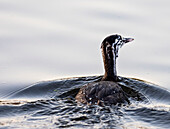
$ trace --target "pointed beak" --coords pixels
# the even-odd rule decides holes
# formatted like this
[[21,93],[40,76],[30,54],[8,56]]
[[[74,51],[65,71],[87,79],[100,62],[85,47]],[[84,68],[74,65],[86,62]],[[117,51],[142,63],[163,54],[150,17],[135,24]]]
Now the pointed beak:
[[126,43],[130,42],[134,40],[133,38],[123,38],[122,42],[123,41],[125,43]]

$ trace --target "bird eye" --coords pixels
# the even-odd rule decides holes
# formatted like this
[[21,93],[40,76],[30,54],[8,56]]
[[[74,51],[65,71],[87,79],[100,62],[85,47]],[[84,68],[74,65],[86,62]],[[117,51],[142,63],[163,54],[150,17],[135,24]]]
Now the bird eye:
[[118,44],[122,41],[121,36],[117,36],[119,37],[115,39],[115,44]]
[[122,40],[122,37],[119,35],[117,39],[120,40]]

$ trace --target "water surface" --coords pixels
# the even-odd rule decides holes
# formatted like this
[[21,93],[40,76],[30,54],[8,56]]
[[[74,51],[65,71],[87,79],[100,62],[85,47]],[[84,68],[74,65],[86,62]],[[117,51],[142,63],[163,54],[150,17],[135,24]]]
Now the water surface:
[[106,35],[118,33],[123,36],[132,37],[136,40],[130,44],[125,46],[120,50],[120,54],[118,60],[118,74],[125,76],[139,78],[158,84],[169,89],[170,82],[169,79],[170,74],[169,47],[170,20],[169,16],[170,12],[169,6],[170,2],[167,0],[145,0],[141,1],[131,0],[118,0],[120,1],[112,0],[103,1],[105,0],[81,1],[75,0],[71,1],[65,0],[40,1],[40,0],[35,1],[31,0],[27,1],[14,0],[16,1],[6,0],[1,0],[0,3],[0,71],[0,82],[8,85],[16,83],[32,83],[59,78],[93,75],[99,75],[103,74],[103,67],[100,48],[101,42]]
[[108,106],[102,107],[95,105],[90,106],[77,104],[74,98],[78,91],[80,87],[85,84],[99,80],[102,76],[91,76],[89,77],[73,78],[43,82],[35,84],[20,90],[8,95],[2,100],[0,102],[0,127],[5,128],[71,128],[106,128],[135,129],[133,128],[160,129],[169,128],[170,112],[169,100],[170,98],[170,92],[156,85],[143,81],[130,78],[125,78],[121,77],[120,85],[124,87],[124,90],[128,93],[133,94],[133,96],[129,98],[131,104],[122,104],[122,106]]

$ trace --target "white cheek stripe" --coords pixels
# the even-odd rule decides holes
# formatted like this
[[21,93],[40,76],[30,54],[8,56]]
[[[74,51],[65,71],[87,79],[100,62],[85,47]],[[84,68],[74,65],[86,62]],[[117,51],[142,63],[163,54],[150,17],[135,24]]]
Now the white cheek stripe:
[[116,50],[115,50],[112,52],[117,54],[114,56],[118,57],[118,52],[121,47],[125,44],[121,39],[120,41],[120,36],[119,38],[115,40],[115,44],[114,42],[112,46],[114,49],[114,45],[116,45]]

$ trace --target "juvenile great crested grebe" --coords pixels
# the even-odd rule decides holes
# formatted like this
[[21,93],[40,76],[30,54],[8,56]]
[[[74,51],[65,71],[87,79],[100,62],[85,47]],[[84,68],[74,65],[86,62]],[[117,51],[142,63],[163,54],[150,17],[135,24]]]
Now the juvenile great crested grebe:
[[113,35],[106,37],[103,41],[101,45],[102,53],[103,60],[104,64],[105,73],[101,81],[99,82],[95,82],[87,84],[81,88],[76,96],[76,100],[79,102],[86,104],[91,104],[106,105],[110,105],[114,104],[121,103],[128,101],[128,100],[122,89],[117,82],[119,80],[117,76],[116,67],[116,59],[118,56],[118,50],[126,43],[130,42],[134,40],[133,38],[124,38],[119,35]]

